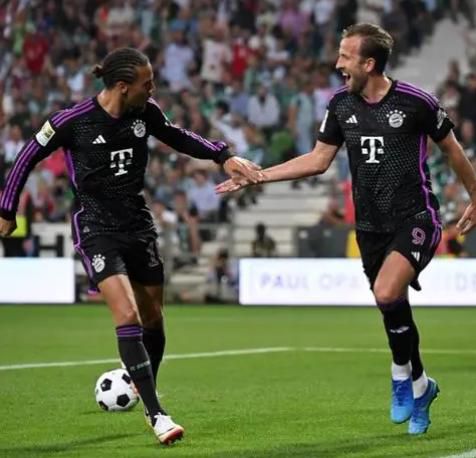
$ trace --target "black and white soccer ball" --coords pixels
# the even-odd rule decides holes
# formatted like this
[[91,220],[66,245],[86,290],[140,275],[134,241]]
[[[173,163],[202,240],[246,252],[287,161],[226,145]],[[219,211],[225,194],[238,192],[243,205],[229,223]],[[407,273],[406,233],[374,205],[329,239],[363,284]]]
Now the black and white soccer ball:
[[131,409],[139,402],[139,397],[128,373],[125,369],[117,369],[103,373],[97,380],[95,388],[95,396],[97,404],[105,411],[126,411]]

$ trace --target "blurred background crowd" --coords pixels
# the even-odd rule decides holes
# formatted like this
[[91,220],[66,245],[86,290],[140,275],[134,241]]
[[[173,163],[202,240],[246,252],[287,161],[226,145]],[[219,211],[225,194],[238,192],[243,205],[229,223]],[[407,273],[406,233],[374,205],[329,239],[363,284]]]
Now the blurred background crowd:
[[[91,76],[91,68],[113,49],[120,46],[134,46],[148,55],[155,71],[158,101],[166,115],[175,123],[206,137],[225,139],[239,155],[268,166],[307,152],[312,148],[329,99],[342,80],[334,70],[340,34],[345,27],[356,22],[361,9],[372,11],[380,23],[395,36],[397,44],[390,63],[390,71],[423,44],[440,18],[450,15],[456,22],[463,14],[470,22],[466,38],[470,73],[463,75],[456,62],[450,62],[447,71],[443,62],[441,84],[434,89],[457,126],[456,133],[471,160],[476,160],[476,38],[470,0],[302,0],[108,0],[12,0],[0,3],[0,184],[2,188],[6,173],[25,142],[41,125],[50,113],[69,106],[99,91],[102,84]],[[232,208],[252,205],[259,197],[259,189],[225,199],[214,194],[214,184],[223,178],[215,165],[179,155],[163,144],[150,139],[151,154],[146,182],[147,195],[160,229],[172,228],[172,240],[191,262],[199,255],[202,242],[214,237],[214,231],[202,223],[228,222]],[[28,221],[68,222],[71,195],[62,152],[58,151],[44,161],[30,177],[20,203],[20,212],[28,215]],[[444,157],[434,148],[431,160],[435,190],[443,203],[443,219],[450,225],[458,218],[464,205],[464,193],[450,172]],[[353,220],[348,171],[343,150],[337,158],[338,178],[332,187],[329,209],[323,217],[335,224],[352,224]],[[310,180],[292,187],[319,185],[319,181]]]

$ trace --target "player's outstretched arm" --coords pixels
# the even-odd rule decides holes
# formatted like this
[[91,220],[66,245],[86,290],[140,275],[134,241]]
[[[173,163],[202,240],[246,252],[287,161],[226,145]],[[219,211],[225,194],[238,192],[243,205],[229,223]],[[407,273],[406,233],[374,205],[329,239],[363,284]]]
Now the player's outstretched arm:
[[[334,158],[340,146],[332,145],[317,141],[315,147],[311,152],[264,170],[259,173],[259,182],[261,183],[290,180],[297,179],[324,173],[328,169]],[[246,179],[242,177],[234,177],[217,185],[215,189],[217,193],[224,193],[236,191],[252,184],[251,180]]]
[[439,147],[448,157],[450,165],[463,184],[470,197],[471,201],[457,225],[460,232],[464,234],[470,231],[476,224],[476,174],[470,162],[466,156],[461,146],[454,135],[452,130],[442,141],[438,142]]

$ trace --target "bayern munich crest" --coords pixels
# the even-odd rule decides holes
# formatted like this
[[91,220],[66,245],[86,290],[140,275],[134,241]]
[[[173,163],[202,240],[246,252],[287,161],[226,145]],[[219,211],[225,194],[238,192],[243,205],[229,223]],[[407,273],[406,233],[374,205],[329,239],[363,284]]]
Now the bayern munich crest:
[[133,123],[132,128],[135,135],[135,136],[140,138],[145,136],[146,132],[146,128],[145,124],[142,120],[138,119],[136,119]]
[[386,115],[388,119],[389,125],[394,128],[398,128],[402,126],[404,119],[406,116],[402,111],[396,110],[392,110],[391,112]]
[[97,273],[99,273],[104,270],[105,266],[105,256],[104,256],[100,254],[96,254],[95,256],[94,254],[92,261],[92,265],[94,269]]

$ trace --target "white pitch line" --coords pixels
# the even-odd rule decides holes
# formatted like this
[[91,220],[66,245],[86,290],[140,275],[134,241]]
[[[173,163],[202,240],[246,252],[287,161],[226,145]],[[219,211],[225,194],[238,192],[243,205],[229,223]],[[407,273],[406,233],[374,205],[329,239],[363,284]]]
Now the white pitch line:
[[442,457],[440,458],[476,458],[476,449],[473,449],[466,452],[464,452],[460,454],[450,455]]
[[[391,350],[384,348],[356,348],[334,347],[305,347],[301,350],[308,352],[336,353],[387,353]],[[446,349],[426,349],[424,348],[420,350],[422,354],[461,355],[476,355],[476,350],[468,350]]]
[[[293,347],[268,347],[264,348],[260,348],[229,350],[210,352],[176,354],[172,354],[165,356],[165,360],[172,360],[204,358],[214,357],[272,353],[298,351],[326,353],[387,353],[390,351],[385,348],[357,348],[335,347],[305,347],[301,348]],[[0,366],[0,371],[55,367],[70,367],[118,363],[121,361],[117,358],[108,359],[58,362],[34,363],[7,365]],[[476,350],[437,349],[423,349],[421,353],[428,354],[472,355],[476,354]]]
[[[172,354],[165,356],[164,360],[175,360],[213,357],[243,355],[292,351],[294,349],[290,347],[271,347],[269,348],[239,349],[240,350],[228,350],[213,352],[190,353],[182,354]],[[38,368],[61,367],[70,367],[92,365],[97,365],[113,363],[118,363],[121,361],[117,358],[111,359],[90,360],[76,361],[55,362],[43,363],[34,363],[10,365],[6,365],[0,366],[0,371],[16,370]]]

